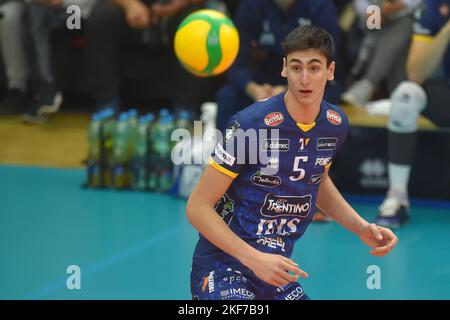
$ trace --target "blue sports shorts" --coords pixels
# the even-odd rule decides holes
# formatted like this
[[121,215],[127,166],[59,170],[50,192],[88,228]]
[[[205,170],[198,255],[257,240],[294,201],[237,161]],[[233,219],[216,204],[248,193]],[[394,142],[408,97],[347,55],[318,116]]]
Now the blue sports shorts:
[[296,282],[292,282],[286,285],[278,287],[268,284],[254,275],[252,271],[246,267],[240,264],[233,264],[217,262],[213,269],[206,269],[193,264],[191,275],[191,292],[193,300],[309,300],[300,284]]

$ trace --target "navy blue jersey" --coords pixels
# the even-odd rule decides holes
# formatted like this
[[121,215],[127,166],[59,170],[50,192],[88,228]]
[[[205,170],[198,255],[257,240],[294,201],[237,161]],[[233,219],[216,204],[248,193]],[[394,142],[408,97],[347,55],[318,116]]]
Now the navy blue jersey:
[[281,43],[290,31],[301,25],[311,24],[323,28],[331,34],[336,44],[336,52],[339,52],[339,32],[337,11],[331,0],[296,0],[287,13],[283,13],[279,7],[271,0],[242,0],[239,4],[234,19],[240,38],[240,47],[238,55],[228,74],[231,83],[237,90],[244,92],[247,85],[251,80],[260,83],[268,83],[274,85],[284,85],[287,81],[280,76],[283,54]]
[[[348,129],[348,120],[344,113],[336,106],[323,101],[316,122],[308,125],[297,124],[287,111],[283,93],[267,100],[258,102],[244,109],[231,118],[224,134],[223,141],[218,143],[210,158],[210,166],[235,179],[215,207],[216,211],[236,234],[250,245],[263,252],[280,254],[289,258],[293,250],[295,241],[301,237],[312,220],[320,182],[326,169],[331,163],[338,149],[345,139]],[[217,261],[236,262],[236,260],[220,250],[201,235],[194,254],[194,263],[205,268],[212,268]]]
[[[444,25],[448,22],[450,15],[450,0],[425,0],[424,6],[420,9],[416,15],[417,20],[414,26],[414,36],[417,38],[429,39],[437,34]],[[443,64],[445,71],[446,76],[450,81],[450,49],[448,47],[443,59]]]

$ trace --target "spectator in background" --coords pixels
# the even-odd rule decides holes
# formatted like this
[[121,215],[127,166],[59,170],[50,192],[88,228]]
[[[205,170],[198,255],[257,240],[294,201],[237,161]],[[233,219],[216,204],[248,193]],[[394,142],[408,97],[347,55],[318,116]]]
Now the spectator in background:
[[[173,40],[176,28],[186,14],[195,9],[200,9],[204,2],[203,0],[169,0],[165,1],[143,0],[104,0],[93,12],[87,28],[87,61],[89,65],[90,81],[89,85],[97,105],[97,110],[112,106],[117,112],[120,101],[121,68],[126,62],[121,55],[125,47],[136,47],[140,50],[144,48],[148,49],[150,59],[158,59],[162,49],[173,54]],[[174,105],[191,108],[194,103],[193,98],[199,91],[199,80],[187,74],[175,60],[170,60],[173,65],[167,66],[161,61],[158,66],[159,70],[154,70],[148,86],[150,88],[160,83],[161,72],[169,72],[174,66],[175,72],[169,76],[173,79],[170,85],[175,85],[174,92]]]
[[[354,6],[358,16],[360,28],[364,30],[365,36],[362,42],[357,61],[353,66],[351,72],[351,83],[356,78],[361,77],[361,72],[364,72],[361,79],[353,83],[342,96],[343,101],[352,105],[359,106],[363,106],[370,100],[380,84],[386,80],[387,89],[388,93],[392,92],[395,87],[402,81],[406,79],[406,72],[405,70],[406,58],[412,32],[413,18],[413,12],[420,4],[423,0],[354,0]],[[368,30],[366,25],[367,17],[367,8],[371,5],[379,5],[381,9],[381,18],[382,20],[381,29]]]
[[24,24],[25,3],[21,0],[0,0],[0,31],[1,51],[6,71],[8,95],[4,101],[0,104],[0,114],[21,113],[25,109],[27,102],[27,95],[28,89],[27,84],[30,74],[28,62],[25,49]]
[[388,126],[389,132],[388,159],[389,189],[387,195],[380,208],[377,224],[384,226],[398,227],[408,220],[409,216],[408,183],[416,147],[417,120],[421,112],[427,117],[438,125],[450,126],[450,45],[450,0],[425,0],[425,8],[416,15],[417,21],[414,26],[414,34],[407,61],[408,80],[399,84],[390,98],[391,106]]
[[[240,36],[240,51],[237,58],[228,74],[228,83],[220,89],[217,95],[217,100],[219,107],[217,119],[218,129],[223,130],[227,120],[242,108],[256,101],[270,97],[286,90],[286,81],[281,76],[279,71],[283,58],[283,52],[280,44],[283,38],[292,30],[298,26],[312,24],[324,29],[332,35],[338,48],[340,32],[337,22],[337,15],[335,5],[329,0],[242,0],[237,9],[234,20]],[[328,86],[325,98],[335,103],[340,95],[336,86]]]
[[82,17],[86,19],[97,0],[28,0],[28,13],[31,42],[31,54],[35,63],[34,69],[32,77],[34,98],[28,112],[22,115],[22,121],[34,124],[41,124],[47,122],[48,115],[58,111],[62,103],[63,97],[55,82],[52,66],[52,59],[50,47],[50,33],[55,28],[65,28],[68,16],[66,12],[67,5],[78,5],[81,10]]

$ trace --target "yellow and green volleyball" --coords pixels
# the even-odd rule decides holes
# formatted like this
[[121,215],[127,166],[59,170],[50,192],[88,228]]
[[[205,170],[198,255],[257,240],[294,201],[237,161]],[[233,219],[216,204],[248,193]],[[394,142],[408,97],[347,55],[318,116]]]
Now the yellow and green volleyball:
[[218,75],[222,73],[228,69],[234,61],[238,53],[239,47],[239,37],[238,32],[231,20],[224,14],[215,10],[206,9],[196,11],[186,17],[179,25],[176,33],[174,42],[176,55],[181,64],[190,72],[195,75],[201,77],[206,77]]

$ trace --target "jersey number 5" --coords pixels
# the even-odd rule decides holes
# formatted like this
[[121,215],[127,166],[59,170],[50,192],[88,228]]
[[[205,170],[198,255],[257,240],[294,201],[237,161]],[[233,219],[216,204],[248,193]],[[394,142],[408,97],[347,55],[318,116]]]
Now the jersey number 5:
[[300,165],[300,161],[305,162],[309,161],[307,156],[298,156],[296,157],[295,157],[293,170],[294,172],[298,172],[298,176],[291,176],[289,177],[290,181],[294,181],[293,182],[301,180],[305,177],[305,170],[299,167]]

